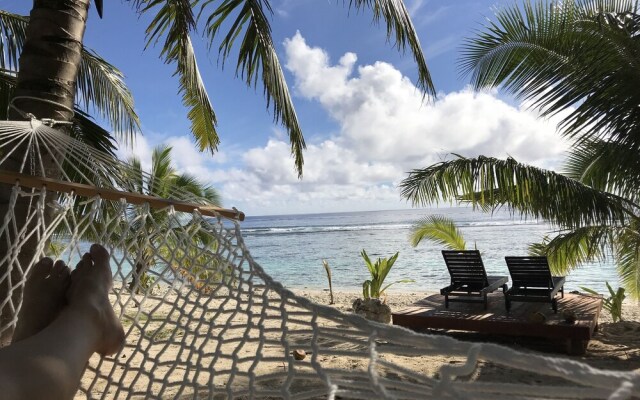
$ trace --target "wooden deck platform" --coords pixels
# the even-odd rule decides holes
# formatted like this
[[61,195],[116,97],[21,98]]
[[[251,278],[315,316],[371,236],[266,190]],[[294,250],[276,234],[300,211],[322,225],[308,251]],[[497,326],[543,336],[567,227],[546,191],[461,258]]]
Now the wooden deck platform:
[[[518,302],[512,303],[512,310],[507,313],[502,292],[495,292],[490,295],[488,309],[484,309],[483,304],[463,303],[450,303],[448,310],[444,305],[444,296],[436,294],[427,297],[406,308],[393,313],[393,324],[414,329],[440,329],[477,332],[490,334],[541,337],[556,340],[562,340],[565,344],[568,352],[572,354],[584,354],[589,341],[596,330],[602,305],[602,298],[597,296],[565,293],[564,298],[558,300],[558,313],[554,314],[549,303],[526,303]],[[577,315],[576,323],[567,323],[562,314],[564,310],[571,310]],[[547,319],[543,322],[532,322],[531,314],[541,312]]]

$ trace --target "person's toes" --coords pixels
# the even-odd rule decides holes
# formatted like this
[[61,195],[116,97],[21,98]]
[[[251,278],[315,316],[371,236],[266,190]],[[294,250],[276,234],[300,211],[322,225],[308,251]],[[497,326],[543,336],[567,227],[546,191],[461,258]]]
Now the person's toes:
[[90,268],[92,263],[90,254],[88,253],[84,253],[81,258],[81,259],[77,264],[75,270],[74,268],[74,272],[79,271],[81,271],[85,269]]
[[98,244],[93,244],[90,249],[91,258],[94,262],[94,266],[100,268],[102,273],[105,275],[105,279],[111,280],[111,271],[109,263],[110,259],[110,255],[108,251],[102,246]]
[[32,267],[29,277],[30,280],[31,278],[38,279],[43,279],[50,274],[53,264],[54,264],[52,259],[48,257],[44,257]]
[[54,263],[51,274],[52,276],[61,277],[68,276],[70,272],[70,270],[62,260],[58,260]]
[[65,305],[65,293],[70,282],[70,271],[63,261],[58,261],[54,264],[50,258],[43,258],[33,266],[24,288],[22,305],[18,315],[18,319],[12,341],[16,342],[34,335],[46,327],[54,320]]
[[109,258],[110,256],[108,251],[102,246],[98,244],[93,244],[90,249],[91,260],[92,259],[94,263],[104,265],[109,263]]

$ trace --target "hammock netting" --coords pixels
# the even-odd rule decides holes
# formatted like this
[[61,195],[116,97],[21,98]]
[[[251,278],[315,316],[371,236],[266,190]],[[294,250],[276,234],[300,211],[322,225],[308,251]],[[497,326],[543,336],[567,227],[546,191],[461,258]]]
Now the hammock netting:
[[[394,326],[378,324],[299,297],[272,278],[253,260],[243,241],[238,222],[203,215],[197,210],[190,213],[176,211],[172,206],[154,210],[147,204],[133,204],[123,199],[118,201],[15,185],[0,230],[0,238],[9,248],[1,257],[0,284],[10,288],[1,309],[15,316],[21,307],[21,290],[31,266],[44,255],[58,257],[73,266],[93,242],[103,243],[110,251],[115,284],[110,298],[126,330],[126,345],[120,353],[107,357],[94,356],[90,361],[76,398],[109,399],[149,398],[346,399],[425,399],[601,398],[622,399],[640,395],[640,379],[637,373],[599,370],[573,360],[522,353],[496,344],[463,342],[447,336],[422,334]],[[156,195],[151,177],[124,163],[118,162],[57,130],[37,122],[0,122],[0,170],[10,163],[24,173],[130,192],[146,188],[146,194]],[[474,372],[483,362],[552,377],[547,385],[481,381]],[[163,197],[201,202],[178,188],[162,189]],[[431,372],[410,369],[400,360],[419,357]],[[0,333],[15,327],[16,317],[4,321]],[[461,362],[434,364],[444,355],[458,358]],[[306,359],[296,361],[293,350],[306,350]],[[393,363],[387,355],[395,355]]]

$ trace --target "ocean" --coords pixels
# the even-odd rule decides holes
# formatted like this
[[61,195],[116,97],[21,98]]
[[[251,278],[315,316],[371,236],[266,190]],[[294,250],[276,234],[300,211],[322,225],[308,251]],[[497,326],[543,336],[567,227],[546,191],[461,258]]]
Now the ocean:
[[[406,292],[436,291],[449,284],[449,277],[438,245],[425,240],[414,249],[409,242],[410,228],[417,221],[431,214],[442,215],[453,219],[460,228],[470,249],[477,247],[481,252],[488,275],[509,275],[503,257],[508,256],[527,255],[528,244],[540,241],[545,234],[553,234],[553,228],[544,222],[513,217],[503,210],[490,215],[464,207],[445,208],[271,216],[249,216],[241,224],[243,238],[253,258],[275,279],[292,289],[327,289],[329,284],[321,260],[326,259],[331,267],[334,290],[361,290],[362,282],[368,278],[368,272],[360,254],[364,248],[372,260],[378,257],[391,257],[396,251],[400,254],[385,282],[391,282],[403,279],[414,279],[415,283],[393,285],[387,292],[401,291]],[[581,285],[607,294],[605,280],[615,288],[619,286],[615,265],[610,261],[585,265],[571,272],[567,278],[566,290],[577,290]]]

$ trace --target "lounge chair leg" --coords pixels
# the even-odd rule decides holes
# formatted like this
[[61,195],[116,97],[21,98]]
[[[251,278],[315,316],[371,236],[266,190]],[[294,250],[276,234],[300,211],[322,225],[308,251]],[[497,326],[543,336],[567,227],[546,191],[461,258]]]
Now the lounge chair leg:
[[552,308],[555,314],[556,312],[557,314],[557,300],[554,298],[552,301]]
[[448,308],[449,306],[449,302],[448,295],[445,295],[445,308]]
[[511,304],[511,303],[508,297],[505,296],[505,307],[507,312],[510,312]]
[[506,284],[502,285],[503,294],[504,293],[506,293],[508,289],[508,286],[509,285]]
[[564,287],[561,287],[560,291],[561,293],[561,298],[564,298]]
[[488,300],[486,292],[484,295],[484,309],[487,310],[488,308]]

